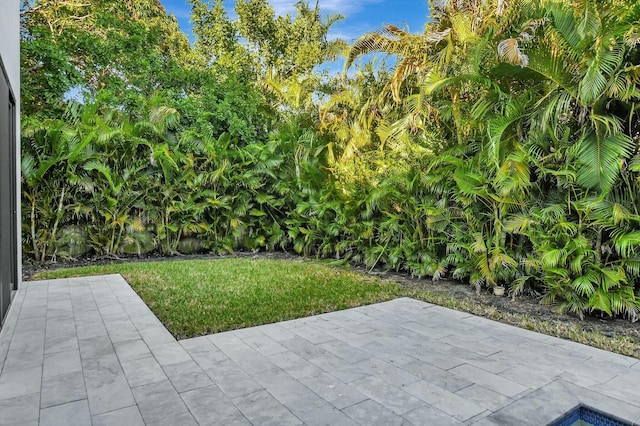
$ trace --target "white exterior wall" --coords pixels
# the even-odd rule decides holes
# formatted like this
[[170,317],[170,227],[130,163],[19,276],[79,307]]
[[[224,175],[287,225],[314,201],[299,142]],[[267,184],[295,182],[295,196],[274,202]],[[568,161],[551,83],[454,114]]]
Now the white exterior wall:
[[16,180],[16,194],[18,214],[17,234],[18,248],[17,258],[18,260],[18,283],[20,283],[22,272],[21,262],[22,256],[21,244],[20,203],[21,197],[20,182],[21,182],[20,173],[20,74],[20,0],[0,0],[0,55],[5,68],[8,74],[12,91],[15,98],[17,111],[16,124],[16,166],[17,173]]
[[15,97],[19,97],[18,91],[20,80],[20,71],[19,67],[20,63],[19,28],[20,17],[19,13],[20,5],[20,0],[0,0],[0,54],[9,75]]

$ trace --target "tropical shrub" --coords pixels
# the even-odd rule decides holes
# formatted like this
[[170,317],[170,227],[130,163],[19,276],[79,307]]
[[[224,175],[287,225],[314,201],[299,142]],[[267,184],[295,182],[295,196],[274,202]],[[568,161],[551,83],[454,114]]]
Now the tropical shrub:
[[[478,289],[506,285],[514,298],[525,292],[580,316],[590,312],[638,319],[640,266],[640,161],[639,152],[640,5],[617,0],[471,1],[431,2],[431,18],[422,34],[411,34],[392,25],[360,37],[347,53],[346,76],[326,80],[312,68],[333,56],[343,43],[326,41],[328,27],[340,17],[319,20],[319,11],[299,2],[296,17],[276,17],[265,0],[239,1],[237,20],[229,20],[220,0],[211,5],[192,0],[197,43],[191,48],[179,43],[168,49],[166,37],[183,38],[157,31],[176,27],[150,2],[133,23],[113,23],[136,31],[134,53],[148,46],[151,56],[142,68],[118,48],[127,40],[104,38],[98,30],[76,39],[47,31],[48,8],[26,12],[25,65],[60,69],[60,75],[35,76],[24,92],[28,104],[23,122],[23,216],[25,253],[42,262],[58,257],[82,255],[88,250],[100,256],[141,255],[153,250],[169,255],[202,251],[283,250],[424,276],[465,280]],[[108,46],[109,58],[120,58],[123,68],[100,75],[101,58],[77,53],[78,43]],[[357,60],[374,51],[395,56],[395,67]],[[84,104],[64,101],[64,94],[76,84],[86,89]],[[91,10],[106,23],[113,22],[109,13],[135,6],[123,5]],[[58,24],[73,27],[72,8],[66,10]],[[88,66],[65,66],[64,55]],[[308,34],[296,45],[289,37],[294,33]],[[154,74],[151,87],[136,81]],[[36,91],[47,92],[39,101]]]

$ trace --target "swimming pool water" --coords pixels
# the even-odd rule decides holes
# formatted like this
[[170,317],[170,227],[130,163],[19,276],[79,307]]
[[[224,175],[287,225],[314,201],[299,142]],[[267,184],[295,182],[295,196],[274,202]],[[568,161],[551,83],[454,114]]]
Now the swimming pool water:
[[630,426],[632,425],[613,416],[609,415],[583,405],[580,405],[548,425],[549,426]]

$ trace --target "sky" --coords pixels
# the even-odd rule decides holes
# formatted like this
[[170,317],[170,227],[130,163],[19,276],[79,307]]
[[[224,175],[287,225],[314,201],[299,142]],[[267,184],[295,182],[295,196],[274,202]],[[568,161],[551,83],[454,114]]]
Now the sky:
[[[427,20],[428,10],[428,0],[320,0],[320,10],[325,13],[338,13],[347,17],[331,27],[330,38],[342,38],[350,44],[362,34],[379,29],[385,24],[392,24],[415,33],[421,33]],[[190,7],[186,0],[160,0],[168,13],[176,16],[181,27],[185,33],[190,34]],[[297,0],[270,0],[277,14],[284,14],[295,11],[294,4]],[[224,0],[225,5],[232,17],[234,0]],[[315,6],[315,0],[308,0],[311,6]]]

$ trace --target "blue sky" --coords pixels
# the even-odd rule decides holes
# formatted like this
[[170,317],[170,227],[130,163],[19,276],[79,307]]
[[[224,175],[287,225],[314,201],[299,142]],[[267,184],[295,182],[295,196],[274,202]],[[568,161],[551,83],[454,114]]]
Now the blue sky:
[[[339,13],[346,16],[344,20],[334,25],[330,36],[342,38],[350,43],[364,33],[381,28],[384,24],[389,23],[401,27],[407,26],[411,32],[421,32],[427,19],[428,9],[427,0],[320,0],[320,9],[326,13]],[[186,33],[190,33],[190,7],[185,0],[161,0],[167,12],[176,16],[182,28]],[[276,13],[284,14],[295,11],[293,4],[297,0],[271,0],[270,3],[274,6]],[[234,0],[225,0],[224,3],[229,11],[233,11]],[[308,0],[311,5],[315,5],[315,0]]]

